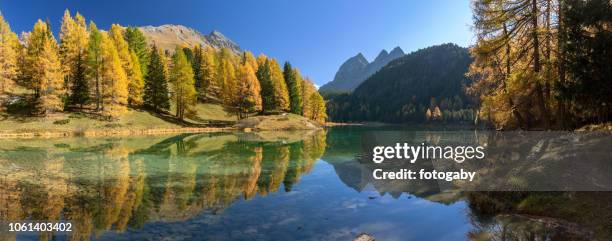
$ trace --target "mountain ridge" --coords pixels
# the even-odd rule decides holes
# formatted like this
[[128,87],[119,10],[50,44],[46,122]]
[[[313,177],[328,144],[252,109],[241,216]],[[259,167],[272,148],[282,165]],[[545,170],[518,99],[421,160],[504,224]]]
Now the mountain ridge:
[[207,46],[208,45],[218,49],[223,48],[229,48],[235,53],[241,53],[242,51],[238,44],[237,44],[217,30],[213,30],[208,34],[204,34],[195,29],[183,25],[171,24],[163,24],[165,25],[154,26],[150,25],[137,27],[144,35],[147,41],[147,44],[155,44],[160,48],[165,50],[172,51],[178,46],[186,45],[189,47],[193,47],[197,45]]
[[397,123],[404,122],[420,122],[426,119],[426,112],[437,107],[444,113],[445,120],[454,120],[463,121],[471,118],[469,111],[472,102],[463,89],[471,83],[465,75],[472,61],[468,49],[451,43],[437,45],[418,50],[392,61],[361,83],[353,92],[332,96],[328,102],[328,114],[333,122],[371,121]]
[[350,92],[357,88],[360,84],[387,64],[393,60],[406,55],[399,46],[396,47],[390,52],[384,49],[380,51],[376,58],[371,63],[360,53],[346,60],[339,68],[335,75],[333,80],[321,86],[320,91],[329,93]]

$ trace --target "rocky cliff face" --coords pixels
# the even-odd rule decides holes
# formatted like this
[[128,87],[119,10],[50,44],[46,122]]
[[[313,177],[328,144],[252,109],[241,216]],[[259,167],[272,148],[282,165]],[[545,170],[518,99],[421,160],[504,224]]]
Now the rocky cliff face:
[[321,92],[351,92],[365,80],[393,60],[406,55],[400,47],[395,47],[390,53],[385,50],[382,50],[372,63],[368,62],[362,54],[360,53],[355,56],[350,58],[341,65],[334,78],[334,80],[324,85],[320,89]]
[[192,47],[198,45],[203,45],[201,46],[209,45],[218,49],[226,47],[239,54],[241,51],[240,47],[235,43],[216,30],[207,35],[201,33],[197,30],[180,25],[162,25],[160,26],[150,26],[138,27],[138,29],[142,31],[147,40],[148,44],[152,44],[154,43],[161,49],[172,51],[178,46],[187,45],[185,46]]

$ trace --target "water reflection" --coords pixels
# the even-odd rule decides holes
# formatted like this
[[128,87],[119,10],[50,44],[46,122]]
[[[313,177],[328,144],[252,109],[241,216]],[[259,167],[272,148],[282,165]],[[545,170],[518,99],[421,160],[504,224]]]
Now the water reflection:
[[[612,235],[612,192],[465,192],[460,184],[434,181],[413,182],[372,180],[372,169],[381,167],[362,157],[370,141],[378,137],[366,128],[334,128],[328,131],[312,132],[282,132],[234,134],[188,134],[166,137],[98,138],[4,141],[0,149],[0,221],[39,220],[51,221],[70,220],[75,226],[73,232],[65,234],[44,232],[17,236],[13,233],[0,232],[0,240],[93,240],[131,240],[142,232],[146,240],[153,231],[197,232],[190,240],[211,239],[252,240],[257,230],[263,239],[278,238],[301,240],[349,239],[361,232],[369,232],[381,240],[410,237],[414,240],[449,239],[492,240],[608,240]],[[534,170],[534,162],[541,168],[557,168],[568,163],[550,154],[557,150],[564,156],[573,151],[555,138],[512,138],[494,133],[467,131],[393,131],[385,133],[391,142],[399,138],[419,143],[474,143],[501,150],[483,162],[462,164],[464,168],[472,168],[500,174],[499,179],[483,179],[483,184],[510,180],[516,171],[503,165],[507,157],[525,159],[519,170]],[[428,170],[455,168],[452,162],[417,162],[420,167]],[[602,143],[590,141],[591,145],[582,145],[581,149],[597,148]],[[278,223],[297,223],[301,218],[305,222],[295,226],[271,225]],[[604,175],[594,175],[597,181],[610,180]],[[601,167],[610,160],[601,158]],[[226,233],[240,233],[231,238]],[[534,155],[539,162],[529,161]],[[605,173],[605,168],[592,173]],[[167,226],[154,226],[160,222]],[[507,146],[516,147],[508,151]]]
[[[468,212],[473,228],[464,238],[472,240],[608,240],[612,237],[612,192],[606,191],[612,187],[612,163],[610,158],[612,137],[609,133],[563,133],[559,132],[521,133],[478,131],[455,131],[391,130],[346,128],[347,135],[330,132],[327,139],[334,148],[330,148],[323,158],[334,166],[336,173],[345,184],[357,191],[362,191],[372,187],[382,195],[387,194],[396,198],[409,194],[434,202],[448,204],[468,202]],[[487,146],[487,158],[477,161],[467,161],[460,164],[447,160],[420,160],[413,164],[403,160],[390,160],[375,165],[368,153],[374,146],[392,146],[399,142],[444,146],[469,145]],[[456,171],[460,168],[477,171],[479,176],[474,182],[456,181],[451,182],[430,180],[378,180],[373,178],[372,173],[374,169],[397,170],[409,167],[414,170]],[[359,146],[360,151],[350,150],[349,146]],[[335,148],[341,144],[346,148]],[[603,191],[587,191],[583,190],[607,190]]]
[[[302,140],[290,142],[285,138],[265,142],[251,141],[252,137],[231,135],[181,135],[165,139],[152,138],[104,139],[70,139],[66,142],[52,143],[44,140],[6,143],[0,153],[0,221],[38,220],[53,221],[71,220],[75,226],[74,231],[69,234],[69,240],[88,240],[110,230],[125,231],[128,227],[141,228],[145,223],[156,220],[171,221],[186,220],[206,210],[217,212],[239,199],[250,199],[257,195],[265,196],[269,193],[276,192],[283,186],[285,191],[290,191],[292,186],[299,181],[301,175],[310,171],[315,161],[320,158],[325,149],[325,131],[314,133],[300,133]],[[0,233],[0,240],[16,240],[14,233]],[[39,235],[39,240],[50,240],[54,234],[42,231]]]

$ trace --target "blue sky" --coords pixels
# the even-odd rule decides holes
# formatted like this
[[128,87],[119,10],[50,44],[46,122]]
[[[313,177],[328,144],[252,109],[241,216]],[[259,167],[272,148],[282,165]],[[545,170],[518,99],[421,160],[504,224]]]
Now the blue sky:
[[383,48],[389,50],[399,45],[406,53],[432,45],[451,42],[467,47],[475,40],[470,30],[471,14],[468,0],[439,0],[431,1],[409,0],[384,0],[380,1],[366,0],[244,0],[240,1],[232,0],[151,0],[145,1],[123,0],[106,0],[102,1],[84,0],[0,0],[0,10],[15,32],[29,31],[37,19],[50,19],[57,34],[64,9],[70,9],[73,13],[79,10],[88,20],[93,19],[99,27],[107,29],[112,23],[136,26],[146,25],[179,24],[194,28],[204,33],[208,33],[213,30],[218,30],[242,47],[255,53],[264,53],[281,61],[288,60],[319,85],[331,80],[339,66],[348,58],[360,52],[371,61]]

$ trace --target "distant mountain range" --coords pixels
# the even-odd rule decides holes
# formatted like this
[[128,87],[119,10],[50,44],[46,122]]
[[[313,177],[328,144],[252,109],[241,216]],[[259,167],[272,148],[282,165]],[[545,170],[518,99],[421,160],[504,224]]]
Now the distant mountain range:
[[[333,122],[362,121],[399,122],[424,121],[427,108],[438,107],[443,111],[459,111],[470,107],[471,101],[465,94],[464,88],[472,82],[464,75],[473,61],[467,49],[453,44],[443,44],[422,49],[403,56],[392,61],[361,83],[352,93],[332,96],[328,103],[328,114]],[[455,119],[467,118],[465,116],[457,117],[455,115],[465,115],[454,113]]]
[[393,60],[406,55],[400,47],[395,47],[390,53],[385,50],[381,51],[374,61],[370,63],[364,56],[360,53],[355,56],[350,58],[343,63],[335,75],[334,80],[320,87],[319,91],[329,93],[351,92],[365,80]]
[[173,51],[177,46],[186,45],[189,47],[200,45],[204,46],[208,45],[218,49],[226,47],[239,54],[242,51],[238,45],[218,31],[213,31],[207,35],[203,34],[196,30],[185,26],[166,24],[167,25],[155,26],[148,26],[138,27],[138,29],[142,31],[147,40],[148,44],[152,44],[154,43],[161,49]]

